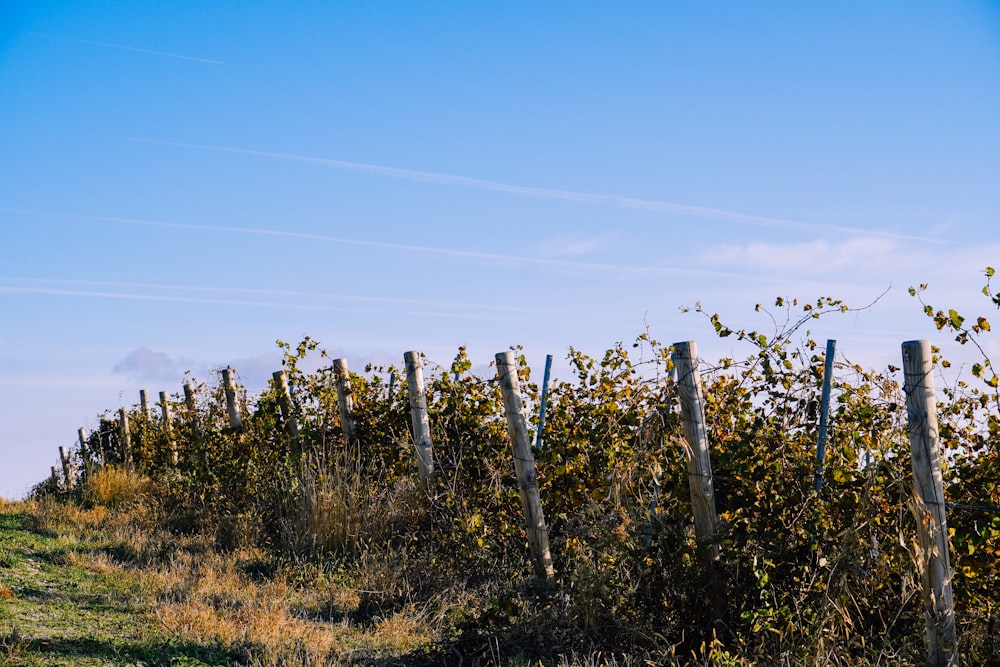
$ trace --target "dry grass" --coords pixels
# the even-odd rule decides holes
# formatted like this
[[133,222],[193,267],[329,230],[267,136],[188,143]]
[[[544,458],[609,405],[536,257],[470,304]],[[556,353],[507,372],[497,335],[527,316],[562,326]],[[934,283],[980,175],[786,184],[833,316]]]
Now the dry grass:
[[[142,502],[114,503],[115,508],[99,505],[89,508],[47,499],[22,503],[20,509],[28,515],[33,528],[84,547],[65,551],[64,562],[107,577],[126,573],[137,585],[151,622],[174,642],[219,646],[243,656],[251,665],[299,665],[307,667],[345,663],[359,656],[375,659],[396,657],[429,645],[437,635],[434,623],[441,613],[411,603],[379,615],[358,615],[362,599],[355,582],[373,584],[379,576],[374,569],[364,579],[328,574],[320,564],[293,564],[264,576],[252,576],[250,564],[272,562],[261,549],[247,548],[224,552],[215,551],[211,535],[176,535],[154,528],[155,516]],[[139,489],[139,485],[117,473],[99,480],[97,489]],[[105,500],[121,496],[104,495]],[[394,576],[392,570],[380,570]]]
[[[283,574],[262,582],[252,581],[238,570],[241,554],[198,557],[180,554],[150,576],[155,600],[151,613],[165,632],[176,640],[204,642],[244,648],[261,664],[279,664],[290,655],[298,656],[295,664],[324,665],[332,658],[363,650],[381,656],[399,655],[428,644],[434,635],[428,615],[411,605],[363,626],[349,621],[350,606],[359,600],[356,591],[321,583],[312,586],[294,585]],[[327,614],[313,616],[309,610],[328,608]]]
[[149,479],[130,470],[113,466],[105,466],[92,473],[83,485],[82,496],[85,503],[94,506],[114,508],[121,508],[134,506],[144,500],[152,487]]
[[357,455],[346,450],[333,455],[334,460],[330,461],[321,456],[314,455],[313,460],[304,460],[298,471],[297,489],[282,521],[282,539],[287,548],[294,553],[312,556],[325,555],[359,555],[373,539],[383,537],[392,519],[400,514],[401,504],[410,499],[411,484],[389,486],[371,478],[362,471],[357,461]]

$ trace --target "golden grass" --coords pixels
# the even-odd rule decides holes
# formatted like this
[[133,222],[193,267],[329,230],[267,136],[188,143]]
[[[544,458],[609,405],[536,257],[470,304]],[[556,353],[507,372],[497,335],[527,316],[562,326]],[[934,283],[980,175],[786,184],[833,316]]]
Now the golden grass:
[[127,469],[113,466],[105,466],[92,473],[87,479],[83,486],[82,495],[85,503],[96,506],[102,506],[112,508],[119,508],[132,506],[140,502],[147,495],[151,488],[150,480],[146,477]]
[[411,605],[377,620],[368,627],[359,627],[346,620],[323,620],[309,614],[307,610],[323,608],[333,601],[358,604],[357,591],[325,586],[293,586],[284,575],[262,583],[251,581],[237,571],[234,558],[215,555],[200,558],[184,555],[176,558],[152,575],[156,601],[150,612],[164,631],[175,640],[206,642],[232,646],[251,646],[255,653],[271,657],[294,654],[305,664],[325,664],[329,656],[340,656],[362,648],[380,655],[399,655],[427,644],[435,636],[427,615]]

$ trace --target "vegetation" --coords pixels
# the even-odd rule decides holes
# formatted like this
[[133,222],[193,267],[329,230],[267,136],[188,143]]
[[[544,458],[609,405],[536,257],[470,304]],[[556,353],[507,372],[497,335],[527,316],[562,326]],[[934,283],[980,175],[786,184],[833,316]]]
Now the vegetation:
[[[772,325],[767,330],[733,327],[697,306],[719,336],[734,336],[749,351],[745,360],[723,359],[704,374],[721,547],[718,567],[706,568],[693,532],[681,421],[672,378],[671,350],[643,332],[630,347],[619,343],[598,359],[569,349],[574,377],[551,385],[542,444],[535,451],[556,576],[546,583],[533,579],[497,380],[476,375],[463,348],[449,366],[428,368],[426,392],[437,472],[426,483],[419,478],[410,436],[407,388],[394,367],[370,367],[348,379],[357,434],[344,437],[332,370],[303,370],[325,363],[326,354],[312,338],[282,346],[296,428],[282,417],[278,387],[241,400],[241,428],[230,427],[222,383],[198,385],[193,404],[174,396],[170,428],[132,407],[128,442],[112,416],[73,454],[74,484],[50,480],[36,487],[35,501],[3,513],[17,537],[5,547],[4,567],[16,572],[27,567],[25,540],[64,551],[59,578],[80,570],[114,572],[115,590],[123,605],[127,663],[248,665],[433,664],[885,665],[923,663],[925,650],[905,406],[898,367],[875,370],[838,362],[823,487],[814,490],[816,438],[824,357],[807,328],[815,319],[850,310],[840,301],[824,298],[806,303],[779,297],[772,308],[756,308]],[[967,664],[998,664],[1000,565],[1000,394],[983,338],[990,330],[989,320],[927,306],[923,286],[911,290],[936,326],[982,353],[970,376],[946,383],[939,393],[960,650]],[[22,604],[2,616],[7,656],[38,654],[42,646],[23,632],[30,614]],[[531,412],[541,397],[522,356],[518,358],[522,391]],[[7,587],[10,599],[33,599],[14,579]],[[988,268],[983,294],[999,306]],[[100,637],[91,657],[111,649]],[[137,653],[139,645],[161,647],[157,654]]]

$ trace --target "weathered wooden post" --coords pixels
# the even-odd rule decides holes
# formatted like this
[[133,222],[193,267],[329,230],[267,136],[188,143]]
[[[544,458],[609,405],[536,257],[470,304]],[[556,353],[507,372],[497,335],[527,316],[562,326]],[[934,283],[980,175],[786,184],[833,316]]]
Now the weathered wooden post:
[[179,459],[175,441],[172,434],[171,419],[169,396],[166,391],[159,391],[159,398],[161,409],[161,415],[163,426],[163,432],[166,439],[167,448],[170,454],[171,462],[173,465],[177,465]]
[[131,437],[127,409],[123,407],[119,409],[120,433],[123,463],[126,467],[132,465]]
[[689,485],[695,522],[696,537],[703,555],[709,561],[717,561],[721,555],[716,533],[718,525],[715,500],[714,485],[705,420],[705,403],[703,387],[698,369],[697,347],[694,341],[674,343],[674,358],[677,371],[677,385],[685,438],[685,449],[687,456]]
[[417,454],[418,468],[422,479],[428,479],[434,472],[433,447],[431,437],[422,370],[421,354],[416,351],[409,351],[404,354],[404,363],[406,368],[413,435],[413,439]]
[[58,490],[60,485],[58,472],[56,466],[51,466],[51,482],[55,489]]
[[230,424],[231,428],[235,430],[240,430],[242,425],[237,402],[235,380],[232,367],[228,367],[222,371],[223,382],[225,393]]
[[65,485],[66,483],[67,488],[72,488],[73,483],[73,479],[70,466],[70,459],[64,446],[59,446],[59,450],[60,458],[63,470]]
[[141,456],[149,455],[149,450],[150,434],[152,426],[152,415],[149,400],[149,395],[147,389],[140,389],[139,394],[140,403],[139,440],[138,448]]
[[916,519],[919,548],[917,563],[923,586],[924,611],[927,624],[927,640],[929,663],[932,667],[950,666],[959,663],[951,582],[952,578],[937,417],[930,344],[927,340],[903,342],[902,347],[904,378],[915,500],[911,507]]
[[87,473],[92,461],[91,453],[87,443],[88,438],[86,429],[83,427],[78,428],[78,437],[81,455],[84,465],[84,472]]
[[551,579],[554,575],[547,530],[540,498],[535,462],[531,448],[531,440],[524,416],[514,351],[508,351],[496,354],[497,371],[501,387],[506,418],[525,520],[530,552],[536,576],[544,580]]
[[279,406],[287,434],[293,438],[298,438],[298,426],[296,418],[292,411],[292,405],[290,389],[285,371],[275,371],[272,375],[278,395]]
[[186,418],[191,427],[193,436],[196,437],[200,434],[200,426],[198,422],[197,404],[194,389],[190,382],[185,382],[183,385],[184,401],[186,414]]
[[828,424],[832,385],[833,365],[836,347],[836,340],[827,339],[826,352],[822,385],[820,419],[816,453],[816,471],[814,477],[814,490],[818,492],[822,489],[825,460],[825,450],[828,437]]
[[147,425],[152,421],[152,415],[149,400],[148,390],[142,388],[139,393],[140,397],[140,405],[141,413]]
[[346,359],[340,358],[333,361],[337,398],[342,430],[346,443],[350,444],[356,442],[356,428],[353,415],[354,404],[350,386],[348,364]]

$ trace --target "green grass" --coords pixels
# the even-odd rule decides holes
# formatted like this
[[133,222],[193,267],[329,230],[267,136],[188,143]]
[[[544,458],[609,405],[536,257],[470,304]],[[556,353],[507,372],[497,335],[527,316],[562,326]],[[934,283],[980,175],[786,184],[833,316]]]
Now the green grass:
[[236,656],[218,647],[172,642],[159,629],[145,604],[146,594],[142,578],[119,568],[101,566],[101,558],[92,558],[96,549],[68,533],[62,534],[39,528],[33,515],[17,505],[4,503],[0,508],[0,665],[48,666],[65,665],[95,666],[158,665],[228,665],[237,663]]

